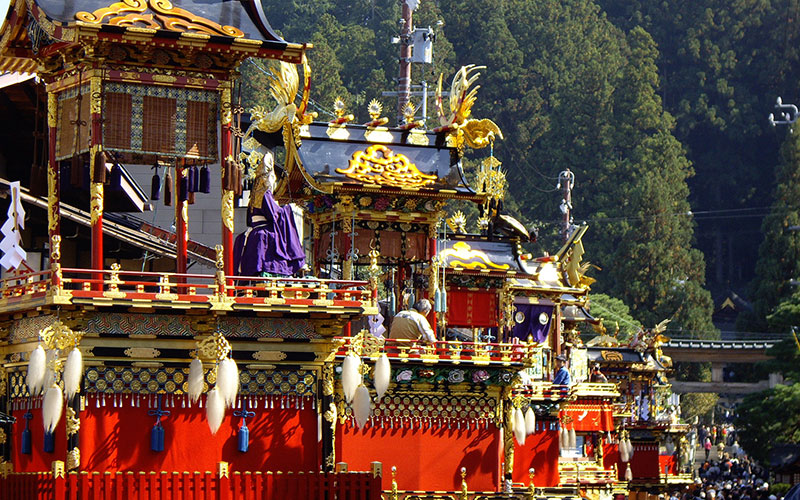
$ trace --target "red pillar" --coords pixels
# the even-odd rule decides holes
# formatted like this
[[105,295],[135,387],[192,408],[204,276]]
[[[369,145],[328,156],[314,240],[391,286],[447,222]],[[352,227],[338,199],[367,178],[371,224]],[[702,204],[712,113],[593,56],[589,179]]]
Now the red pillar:
[[232,148],[232,115],[231,88],[222,89],[221,102],[222,111],[221,116],[221,144],[220,151],[221,155],[222,187],[221,215],[222,223],[222,236],[224,271],[227,276],[234,275],[233,263],[234,203],[234,180],[231,172],[235,166],[231,164],[234,160]]
[[177,260],[176,271],[179,273],[186,273],[188,262],[187,254],[188,244],[188,190],[181,191],[181,186],[187,186],[183,178],[187,175],[187,171],[184,167],[184,160],[178,160],[176,163],[176,173],[175,180],[176,182],[175,191],[178,195],[178,199],[175,205],[176,215],[176,246]]
[[[100,77],[92,75],[90,79],[90,114],[91,124],[90,165],[91,184],[90,189],[91,225],[91,264],[93,269],[102,270],[104,266],[103,253],[103,219],[104,201],[105,159],[102,152],[102,83]],[[102,279],[102,274],[98,274],[94,277]]]

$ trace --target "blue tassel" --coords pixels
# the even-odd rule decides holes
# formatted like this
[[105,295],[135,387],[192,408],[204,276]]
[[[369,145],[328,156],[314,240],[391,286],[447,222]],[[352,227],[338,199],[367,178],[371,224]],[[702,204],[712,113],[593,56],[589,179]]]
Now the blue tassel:
[[54,453],[54,445],[55,437],[53,432],[45,432],[44,435],[43,445],[43,449],[45,453]]
[[393,290],[392,290],[389,295],[388,300],[388,315],[393,318],[396,314],[396,296]]
[[244,425],[239,428],[238,433],[238,451],[242,452],[244,453],[248,451],[249,447],[249,429]]
[[151,450],[155,452],[160,452],[164,450],[164,428],[160,425],[156,424],[151,430]]
[[200,170],[199,177],[199,191],[206,194],[210,193],[210,188],[211,180],[209,168],[207,166],[203,166]]
[[441,292],[441,313],[446,313],[447,309],[447,294],[446,289],[442,289]]
[[441,294],[441,290],[437,287],[435,290],[434,297],[434,311],[438,313],[442,312]]
[[22,431],[21,446],[21,453],[30,455],[32,452],[31,433],[30,429],[26,428]]

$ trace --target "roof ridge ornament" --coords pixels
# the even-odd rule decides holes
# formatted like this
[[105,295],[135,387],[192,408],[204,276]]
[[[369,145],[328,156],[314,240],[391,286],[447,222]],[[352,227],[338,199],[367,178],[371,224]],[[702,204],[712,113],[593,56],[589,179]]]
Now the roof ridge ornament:
[[[244,32],[234,26],[222,25],[175,6],[168,0],[123,0],[92,12],[80,11],[75,16],[78,21],[94,25],[105,24],[120,26],[134,26],[138,23],[143,23],[148,28],[164,29],[175,32],[193,32],[211,35],[226,36],[236,38],[244,37]],[[145,14],[148,8],[154,12]]]
[[437,112],[441,126],[434,129],[435,133],[449,133],[452,141],[452,145],[458,148],[459,152],[463,152],[464,143],[475,149],[483,148],[491,145],[495,138],[503,138],[502,132],[497,125],[491,119],[470,119],[472,108],[477,99],[477,91],[481,86],[473,85],[481,74],[477,71],[487,67],[471,64],[460,68],[456,73],[453,78],[449,95],[449,110],[445,111],[442,93],[442,84],[443,74],[440,74],[436,92],[436,104]]

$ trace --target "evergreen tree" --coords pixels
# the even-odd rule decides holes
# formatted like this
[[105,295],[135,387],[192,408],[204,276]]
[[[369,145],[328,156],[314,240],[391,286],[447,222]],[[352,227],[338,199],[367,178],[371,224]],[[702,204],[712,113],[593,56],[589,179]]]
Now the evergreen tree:
[[800,134],[788,134],[785,142],[781,149],[781,162],[777,170],[774,200],[770,213],[764,220],[762,227],[764,240],[760,248],[756,271],[757,277],[754,288],[753,311],[740,317],[739,326],[741,330],[758,332],[773,330],[787,332],[786,326],[773,323],[771,329],[766,317],[774,312],[782,300],[786,299],[792,294],[793,290],[790,280],[800,278],[800,232],[793,231],[793,227],[800,225],[800,207],[797,202],[800,198]]

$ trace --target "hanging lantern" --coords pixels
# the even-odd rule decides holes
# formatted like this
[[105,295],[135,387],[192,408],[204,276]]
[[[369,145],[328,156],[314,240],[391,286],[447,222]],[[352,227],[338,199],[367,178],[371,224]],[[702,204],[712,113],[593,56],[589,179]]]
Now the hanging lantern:
[[208,167],[204,165],[200,170],[199,175],[199,182],[198,191],[206,194],[210,193],[210,189],[211,179],[210,172]]

